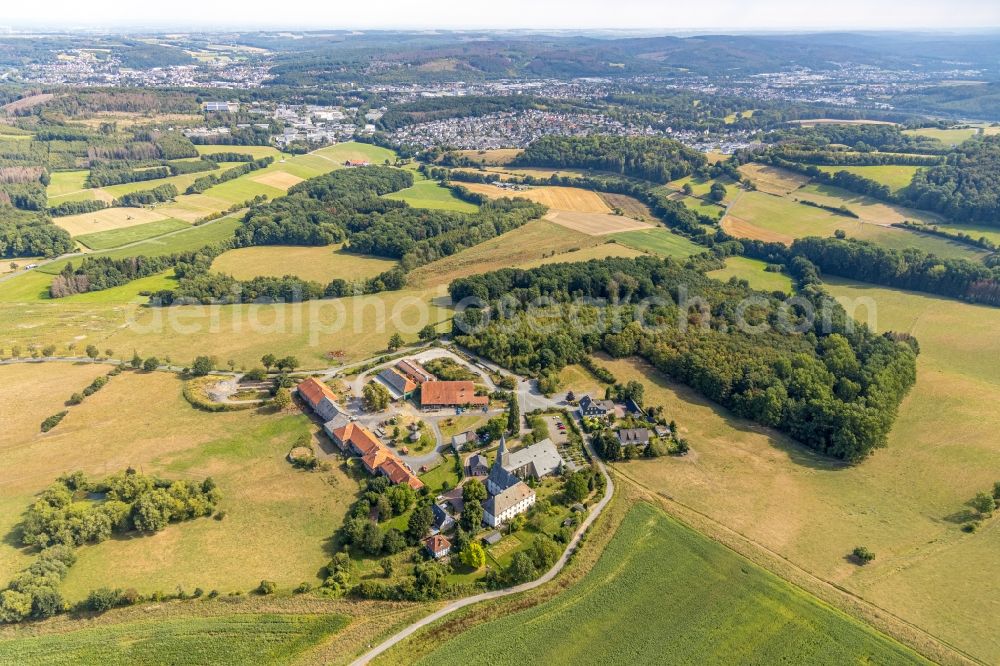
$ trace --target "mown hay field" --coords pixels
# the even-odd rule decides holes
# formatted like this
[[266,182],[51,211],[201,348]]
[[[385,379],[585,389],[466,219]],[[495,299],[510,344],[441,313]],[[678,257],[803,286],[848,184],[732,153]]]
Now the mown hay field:
[[661,227],[630,231],[615,234],[611,237],[617,242],[641,251],[668,257],[683,258],[703,252],[705,248],[693,242],[686,238]]
[[602,236],[629,231],[654,228],[650,223],[642,222],[624,216],[601,213],[590,213],[561,210],[551,210],[545,215],[546,219],[569,229],[593,236]]
[[243,281],[262,276],[280,277],[291,275],[325,284],[336,278],[352,281],[366,279],[387,271],[398,264],[394,260],[345,252],[340,245],[319,247],[287,246],[261,246],[241,248],[228,251],[216,258],[211,265],[213,271],[230,275]]
[[422,208],[444,210],[459,212],[472,213],[478,210],[477,205],[458,199],[448,188],[440,186],[437,181],[424,179],[416,181],[413,186],[384,196],[389,199],[404,201],[414,208]]
[[573,587],[538,606],[472,628],[421,659],[418,664],[465,664],[478,661],[494,664],[522,664],[528,654],[533,662],[552,664],[594,663],[611,664],[658,663],[776,663],[785,662],[835,664],[868,661],[879,663],[925,663],[917,654],[823,603],[674,520],[647,503],[638,503],[631,509],[593,569]]
[[879,165],[875,166],[819,166],[819,170],[832,174],[843,171],[867,178],[883,184],[890,188],[894,193],[908,186],[912,180],[914,175],[921,167],[904,165]]
[[108,208],[94,212],[54,218],[53,223],[67,231],[72,236],[77,236],[136,226],[168,219],[167,215],[156,210],[144,208]]
[[539,187],[532,187],[522,190],[511,190],[497,187],[493,185],[477,183],[463,183],[469,190],[495,198],[506,197],[519,197],[540,203],[554,210],[561,211],[610,214],[612,210],[597,192],[579,188],[545,186]]
[[166,219],[133,226],[77,236],[76,240],[81,244],[92,250],[104,250],[160,236],[165,234],[190,228],[185,222],[169,218]]

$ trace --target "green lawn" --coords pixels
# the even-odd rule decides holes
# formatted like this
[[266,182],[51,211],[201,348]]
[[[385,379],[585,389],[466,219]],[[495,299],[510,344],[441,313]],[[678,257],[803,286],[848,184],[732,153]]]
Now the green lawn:
[[469,629],[421,660],[419,664],[523,664],[528,657],[532,663],[559,664],[591,663],[608,664],[802,663],[819,664],[876,663],[924,663],[917,654],[745,560],[723,546],[683,526],[647,503],[633,506],[593,570],[569,590],[540,605]]
[[0,642],[0,663],[21,665],[40,664],[52,665],[100,664],[107,666],[134,664],[280,664],[291,663],[300,653],[347,626],[349,618],[335,614],[295,615],[261,614],[238,614],[221,617],[198,617],[175,619],[146,620],[77,630],[70,632],[12,639]]
[[50,183],[47,188],[47,193],[48,197],[60,197],[85,188],[84,183],[90,171],[85,169],[84,170],[62,171],[55,171],[50,174]]
[[973,137],[979,131],[975,128],[951,128],[947,129],[931,128],[922,128],[911,130],[904,130],[903,133],[920,136],[924,136],[936,139],[947,145],[958,145]]
[[727,257],[725,268],[709,272],[708,276],[724,281],[734,277],[748,281],[752,288],[767,291],[780,291],[791,294],[792,286],[792,280],[787,274],[766,271],[766,262],[739,256]]
[[368,161],[374,164],[381,164],[387,159],[391,162],[395,160],[397,155],[394,151],[367,143],[353,142],[345,142],[314,151],[313,155],[320,155],[341,165],[347,160],[362,161]]
[[190,228],[189,224],[173,219],[167,219],[159,221],[78,236],[75,240],[93,250],[101,250],[114,248],[131,243],[157,237],[172,232]]
[[640,230],[617,233],[611,236],[615,241],[631,248],[668,257],[682,258],[703,252],[705,248],[679,235],[675,234],[664,228],[659,227],[647,230]]
[[449,488],[454,488],[460,480],[460,476],[455,471],[454,460],[454,456],[450,455],[444,458],[443,462],[426,473],[420,475],[420,478],[432,492],[436,492],[444,490],[443,484],[447,482]]
[[449,189],[441,186],[434,180],[423,180],[415,183],[412,187],[389,194],[385,198],[404,201],[414,207],[473,213],[479,209],[476,205],[461,200],[454,196]]

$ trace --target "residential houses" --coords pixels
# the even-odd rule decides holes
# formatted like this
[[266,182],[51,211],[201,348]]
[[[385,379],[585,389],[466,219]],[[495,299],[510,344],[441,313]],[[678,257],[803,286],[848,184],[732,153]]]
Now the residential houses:
[[644,448],[650,443],[650,431],[646,428],[621,428],[617,434],[618,438],[622,446],[639,446]]
[[609,400],[595,400],[588,395],[585,395],[579,399],[579,409],[582,416],[603,418],[614,413],[615,406],[613,402]]
[[479,436],[475,431],[472,430],[454,435],[451,439],[451,446],[456,453],[460,453],[465,445],[468,444],[475,446],[479,444]]
[[449,555],[451,548],[451,543],[446,537],[441,534],[435,534],[425,539],[423,543],[426,549],[434,559],[441,559]]
[[443,504],[436,503],[431,506],[433,517],[433,521],[431,527],[432,533],[448,532],[456,524],[454,519],[448,512]]
[[426,408],[455,407],[468,406],[486,406],[489,402],[489,397],[476,395],[474,382],[470,381],[426,381],[421,387],[421,407]]

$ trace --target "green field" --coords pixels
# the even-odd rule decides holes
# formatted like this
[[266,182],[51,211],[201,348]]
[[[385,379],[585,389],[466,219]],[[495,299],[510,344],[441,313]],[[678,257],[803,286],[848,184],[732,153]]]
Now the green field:
[[921,167],[904,165],[880,165],[876,166],[818,166],[820,170],[831,174],[841,171],[845,171],[886,185],[895,193],[909,185],[914,175]]
[[617,233],[610,237],[623,245],[642,251],[656,254],[667,257],[682,258],[703,252],[705,248],[696,244],[684,237],[673,233],[663,228],[656,228],[648,230],[640,230]]
[[252,155],[256,159],[269,156],[279,160],[283,154],[277,149],[270,146],[244,146],[222,145],[196,145],[195,147],[199,155],[208,155],[226,152],[233,152]]
[[212,265],[214,271],[230,275],[238,279],[245,280],[260,276],[270,276],[279,277],[291,275],[325,284],[337,278],[352,281],[367,279],[391,269],[399,263],[394,260],[342,251],[339,246],[313,247],[291,246],[258,246],[230,250],[216,258]]
[[708,276],[724,281],[734,277],[748,282],[752,288],[767,291],[781,291],[787,293],[792,293],[792,279],[784,273],[770,272],[765,270],[767,264],[762,261],[739,256],[734,256],[726,259],[726,264],[725,268],[709,272]]
[[358,142],[345,142],[317,150],[310,154],[320,156],[341,165],[347,160],[360,161],[368,161],[374,164],[380,164],[387,160],[393,162],[397,156],[394,151],[371,144]]
[[[909,232],[889,225],[906,219],[936,222],[936,218],[886,204],[833,187],[821,185],[806,185],[787,197],[780,197],[760,192],[743,192],[731,207],[727,216],[722,223],[723,228],[735,236],[778,242],[791,243],[793,239],[809,236],[830,237],[838,230],[844,230],[848,237],[866,240],[885,247],[899,249],[914,247],[944,258],[962,258],[979,261],[986,253],[964,244],[937,237]],[[846,206],[861,219],[840,215],[796,201],[805,200],[832,206]]]
[[535,607],[471,628],[420,660],[419,664],[524,664],[527,657],[533,663],[557,664],[716,663],[799,663],[822,664],[871,663],[925,663],[918,655],[756,566],[718,544],[675,521],[653,506],[641,502],[631,509],[594,568],[579,582],[554,598]]
[[290,664],[299,654],[347,626],[349,617],[334,614],[298,615],[259,614],[235,614],[222,617],[201,617],[136,621],[41,636],[0,641],[0,663],[25,665],[38,664],[54,665],[99,664],[106,666],[141,664],[270,664]]
[[958,145],[962,143],[976,135],[978,131],[976,128],[952,128],[948,129],[930,128],[919,128],[921,129],[903,130],[904,134],[929,137],[938,140],[947,145]]
[[471,213],[478,210],[477,206],[457,198],[453,195],[449,189],[441,186],[434,180],[422,180],[414,183],[413,187],[389,194],[385,198],[404,201],[416,208],[437,209]]
[[131,243],[157,237],[172,232],[190,228],[189,224],[173,219],[168,219],[139,225],[78,236],[74,239],[92,250],[102,250],[114,248]]
[[85,168],[84,170],[64,171],[55,171],[50,174],[50,183],[47,188],[47,194],[49,198],[60,197],[85,188],[84,183],[89,173]]

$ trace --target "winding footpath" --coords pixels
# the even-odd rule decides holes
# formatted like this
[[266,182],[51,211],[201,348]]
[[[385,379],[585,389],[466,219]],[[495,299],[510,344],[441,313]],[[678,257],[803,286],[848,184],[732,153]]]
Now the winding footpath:
[[499,598],[532,590],[553,580],[565,566],[570,556],[577,548],[584,532],[590,527],[611,500],[614,492],[614,484],[604,464],[595,454],[589,437],[584,434],[583,438],[588,452],[597,465],[606,480],[605,494],[582,523],[559,559],[550,570],[534,581],[508,588],[486,592],[454,601],[435,612],[410,625],[352,662],[352,666],[362,666],[414,634],[421,629],[462,608],[485,601]]

